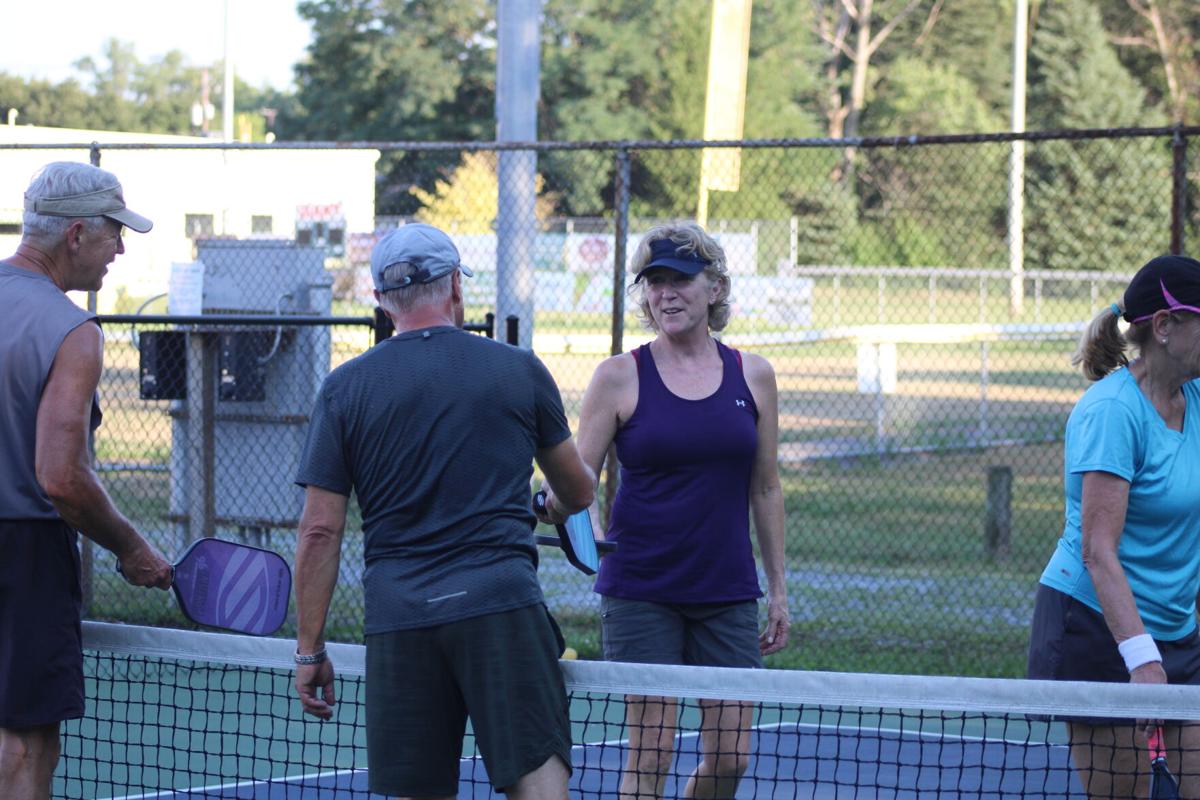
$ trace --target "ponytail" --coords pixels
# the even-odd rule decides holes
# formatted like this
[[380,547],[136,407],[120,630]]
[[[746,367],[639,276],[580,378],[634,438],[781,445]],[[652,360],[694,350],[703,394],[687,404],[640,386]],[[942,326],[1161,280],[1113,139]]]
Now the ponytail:
[[1130,342],[1121,332],[1118,326],[1118,321],[1121,311],[1116,303],[1100,311],[1091,321],[1081,336],[1076,350],[1071,358],[1071,364],[1080,368],[1085,377],[1092,381],[1099,380],[1119,368],[1127,365],[1129,361],[1126,352]]

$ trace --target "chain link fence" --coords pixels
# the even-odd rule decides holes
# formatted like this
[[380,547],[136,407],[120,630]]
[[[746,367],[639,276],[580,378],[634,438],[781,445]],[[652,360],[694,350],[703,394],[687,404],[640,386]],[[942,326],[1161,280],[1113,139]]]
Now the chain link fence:
[[[837,141],[648,143],[231,145],[0,146],[0,198],[18,198],[35,166],[55,158],[97,158],[121,177],[132,205],[159,223],[148,237],[131,236],[95,303],[105,324],[107,367],[100,390],[106,419],[95,439],[95,465],[120,508],[169,555],[200,534],[236,538],[292,556],[302,495],[292,483],[313,395],[330,368],[368,349],[377,335],[367,262],[372,243],[387,228],[420,219],[448,230],[477,276],[465,280],[468,320],[503,339],[514,316],[517,341],[537,352],[558,380],[573,428],[590,375],[602,359],[648,340],[623,268],[641,236],[656,223],[700,217],[728,251],[735,310],[723,341],[770,358],[779,383],[781,472],[787,512],[786,555],[795,642],[774,664],[817,669],[1008,676],[1022,674],[1034,586],[1063,526],[1061,440],[1067,414],[1087,384],[1067,363],[1084,320],[1119,297],[1132,271],[1155,254],[1184,251],[1196,235],[1195,176],[1187,167],[1188,140],[1196,128]],[[163,186],[162,163],[212,156],[213,150],[302,170],[313,154],[376,154],[371,179],[338,183],[337,169],[288,186],[283,199],[270,181],[231,186],[223,205],[190,205],[176,184]],[[599,657],[598,604],[590,582],[547,549],[539,565],[546,594],[572,645],[585,657]],[[124,586],[106,553],[88,548],[87,599],[93,618],[180,625],[170,598]],[[330,637],[352,641],[361,635],[361,524],[353,506],[331,618]],[[0,244],[19,235],[19,213],[0,209]],[[609,468],[598,501],[602,518],[616,483]]]

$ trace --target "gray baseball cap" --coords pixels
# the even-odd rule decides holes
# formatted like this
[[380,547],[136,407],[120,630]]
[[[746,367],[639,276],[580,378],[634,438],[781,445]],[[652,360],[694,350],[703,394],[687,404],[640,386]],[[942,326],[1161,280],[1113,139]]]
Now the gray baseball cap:
[[154,225],[151,220],[132,211],[125,204],[122,187],[118,184],[91,192],[38,199],[24,198],[24,209],[40,215],[72,218],[107,217],[139,233],[148,233]]
[[[375,244],[371,254],[371,268],[374,285],[378,291],[384,292],[402,288],[415,284],[427,284],[457,270],[468,276],[473,276],[473,272],[461,263],[459,252],[453,242],[444,232],[430,225],[419,223],[410,223],[389,232]],[[409,263],[415,271],[399,281],[385,281],[384,274],[387,268],[400,263]]]

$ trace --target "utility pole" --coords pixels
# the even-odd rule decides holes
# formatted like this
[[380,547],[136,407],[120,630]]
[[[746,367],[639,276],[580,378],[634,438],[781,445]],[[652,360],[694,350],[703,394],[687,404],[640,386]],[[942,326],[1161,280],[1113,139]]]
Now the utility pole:
[[[1022,314],[1024,302],[1024,238],[1023,234],[1025,141],[1012,141],[1010,155],[1007,242],[1008,246],[1010,281],[1010,315],[1017,318]],[[1014,133],[1023,133],[1025,129],[1026,49],[1027,38],[1028,8],[1027,0],[1015,0],[1013,47],[1011,128]]]
[[234,121],[234,62],[231,43],[231,32],[232,26],[229,0],[224,0],[224,78],[223,101],[223,141],[228,142],[233,141]]
[[[535,309],[533,291],[534,274],[533,251],[537,235],[536,200],[537,152],[532,150],[516,151],[498,151],[497,246],[497,284],[496,319],[503,320],[514,314],[519,318],[519,345],[531,349]],[[537,140],[537,107],[540,90],[540,28],[541,0],[499,0],[497,11],[498,38],[495,111],[497,126],[496,137],[499,142],[531,142]]]

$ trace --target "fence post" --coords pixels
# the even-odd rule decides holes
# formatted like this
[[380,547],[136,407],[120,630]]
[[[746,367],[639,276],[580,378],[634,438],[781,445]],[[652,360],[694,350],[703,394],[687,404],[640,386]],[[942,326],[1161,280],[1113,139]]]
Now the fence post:
[[394,332],[394,326],[391,320],[378,305],[374,310],[374,322],[373,326],[374,334],[374,344],[378,344],[392,336]]
[[628,217],[630,194],[630,155],[627,149],[622,148],[617,151],[615,163],[616,167],[614,203],[615,227],[613,287],[610,355],[617,355],[623,352],[623,340],[625,285],[625,263],[627,255],[628,229]]
[[1006,466],[996,466],[988,468],[985,526],[985,552],[990,559],[1004,559],[1009,556],[1011,544],[1011,511],[1012,469]]
[[215,535],[215,429],[215,411],[214,407],[216,358],[214,334],[194,329],[187,337],[188,356],[187,397],[187,462],[190,468],[187,478],[187,507],[188,521],[187,536],[189,542]]
[[979,442],[985,446],[990,443],[989,406],[988,390],[990,383],[990,363],[989,359],[990,351],[988,340],[982,340],[980,344],[980,359],[981,363],[980,374],[979,428],[978,433]]
[[515,346],[520,346],[519,316],[511,314],[505,318],[506,326],[506,343]]
[[[620,147],[615,154],[615,191],[614,195],[615,237],[613,275],[613,287],[610,354],[616,356],[624,351],[623,334],[625,310],[625,275],[627,252],[631,170],[629,150]],[[605,476],[605,489],[601,513],[603,526],[607,527],[619,481],[618,463],[614,446],[610,446],[606,457]]]
[[798,237],[799,231],[799,219],[797,215],[792,215],[789,221],[789,260],[793,268],[798,267],[799,257]]
[[840,307],[841,294],[840,290],[841,286],[841,277],[838,273],[833,276],[833,325],[839,325],[841,321]]
[[928,312],[930,324],[936,324],[937,320],[936,303],[936,277],[934,273],[930,273],[928,281]]
[[1187,173],[1187,141],[1177,126],[1172,139],[1173,163],[1173,173],[1171,223],[1171,237],[1170,252],[1176,255],[1184,253],[1184,235],[1186,215]]

